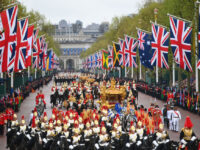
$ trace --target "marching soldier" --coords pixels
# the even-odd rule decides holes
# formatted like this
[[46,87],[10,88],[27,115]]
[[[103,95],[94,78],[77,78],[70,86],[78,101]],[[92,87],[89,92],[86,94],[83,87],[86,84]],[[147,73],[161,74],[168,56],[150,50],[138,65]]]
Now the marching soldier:
[[169,136],[167,132],[167,131],[164,130],[164,124],[160,123],[159,126],[159,127],[158,131],[154,134],[154,138],[153,145],[154,145],[156,150],[160,150],[167,149],[167,145],[166,145],[169,141]]
[[197,138],[193,130],[192,129],[193,125],[189,116],[187,116],[185,121],[184,128],[182,128],[180,135],[180,139],[181,143],[180,148],[183,150],[185,150],[186,146],[188,150],[191,149],[192,149],[192,144],[193,146],[194,142]]
[[162,117],[162,113],[161,110],[160,110],[158,105],[156,105],[154,110],[153,113],[153,117],[155,124],[155,129],[158,129],[159,124],[162,122],[161,115]]
[[8,125],[9,127],[12,120],[13,120],[14,110],[10,107],[8,107],[5,112],[6,113],[7,123],[7,127],[8,129]]
[[154,103],[151,103],[151,104],[148,110],[148,114],[151,116],[153,116],[154,108],[155,110]]
[[6,114],[5,113],[1,111],[0,114],[0,135],[4,135],[4,125],[7,121]]
[[168,111],[167,109],[167,116],[169,124],[169,130],[173,130],[173,124],[172,119],[172,115],[173,109],[172,111],[173,107],[171,106],[170,106]]
[[178,132],[179,130],[179,121],[181,120],[181,116],[180,111],[177,110],[177,107],[174,107],[174,109],[171,114],[172,115],[173,129],[174,131]]

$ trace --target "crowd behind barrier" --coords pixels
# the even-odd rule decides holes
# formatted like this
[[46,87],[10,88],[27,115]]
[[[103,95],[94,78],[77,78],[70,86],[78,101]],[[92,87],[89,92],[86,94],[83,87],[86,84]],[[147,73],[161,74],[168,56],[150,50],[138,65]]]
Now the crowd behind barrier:
[[200,100],[199,93],[198,93],[194,90],[188,91],[187,88],[181,88],[181,89],[165,87],[166,88],[161,88],[161,86],[152,85],[148,85],[147,83],[141,81],[137,82],[137,87],[138,91],[142,92],[155,98],[159,100],[161,100],[169,104],[171,99],[174,106],[178,106],[193,113],[200,115]]

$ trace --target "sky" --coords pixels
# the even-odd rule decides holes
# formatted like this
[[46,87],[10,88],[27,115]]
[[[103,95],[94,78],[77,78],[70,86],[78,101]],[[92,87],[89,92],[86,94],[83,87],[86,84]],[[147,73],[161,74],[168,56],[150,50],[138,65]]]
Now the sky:
[[60,20],[64,19],[69,23],[73,23],[77,20],[81,20],[83,23],[83,27],[92,23],[96,23],[100,24],[102,22],[106,21],[110,23],[111,22],[113,17],[120,16],[128,15],[139,12],[138,11],[140,7],[141,8],[144,2],[144,0],[19,0],[20,2],[26,6],[28,11],[33,10],[38,11],[43,15],[46,17],[47,21],[49,21],[54,24],[58,24]]

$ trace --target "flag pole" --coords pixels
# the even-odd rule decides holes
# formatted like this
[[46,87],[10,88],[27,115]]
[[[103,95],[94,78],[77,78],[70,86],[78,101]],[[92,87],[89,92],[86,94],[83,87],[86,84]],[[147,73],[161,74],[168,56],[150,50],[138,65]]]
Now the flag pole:
[[[197,8],[199,7],[199,3],[198,0],[195,2],[195,21],[196,19],[195,24],[195,30],[196,28],[195,37],[195,47],[196,53],[197,55],[198,53],[198,42],[197,38],[198,34],[197,36],[198,31],[196,30],[198,30],[197,19],[198,14],[197,13]],[[198,57],[196,54],[195,58],[195,74],[196,78],[195,76],[196,80],[196,92],[199,92],[199,86],[198,71],[197,65],[198,61]]]
[[172,85],[174,88],[175,84],[175,63],[173,59],[173,65],[172,70],[173,68],[172,72],[172,76],[173,80]]
[[[142,63],[141,65],[141,60],[140,60],[139,73],[139,80],[142,80],[142,65],[141,67]],[[136,30],[140,30],[144,32],[149,33],[141,29],[136,27]],[[139,23],[141,28],[141,23],[142,23],[140,18],[139,21]]]
[[132,73],[131,71],[131,76],[133,79],[133,75],[134,71],[132,66],[131,69]]
[[35,68],[35,79],[37,79],[37,68]]
[[142,65],[140,60],[140,66],[139,70],[140,68],[139,80],[143,79],[142,78],[142,68],[141,64]]
[[121,78],[121,67],[119,67],[119,78]]
[[[158,9],[156,7],[154,10],[155,23],[157,26],[157,19]],[[157,61],[156,68],[156,83],[160,82],[159,81],[158,76],[158,63]]]
[[28,82],[30,78],[30,66],[28,66]]
[[125,64],[125,79],[127,76],[127,68]]
[[13,89],[14,85],[14,75],[12,71],[11,76],[11,89]]

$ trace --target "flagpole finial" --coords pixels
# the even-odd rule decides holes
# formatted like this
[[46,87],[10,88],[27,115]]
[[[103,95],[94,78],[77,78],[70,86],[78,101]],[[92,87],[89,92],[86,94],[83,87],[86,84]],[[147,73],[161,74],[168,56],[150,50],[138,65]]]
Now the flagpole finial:
[[155,23],[156,25],[157,23],[157,19],[158,9],[156,7],[154,10]]

